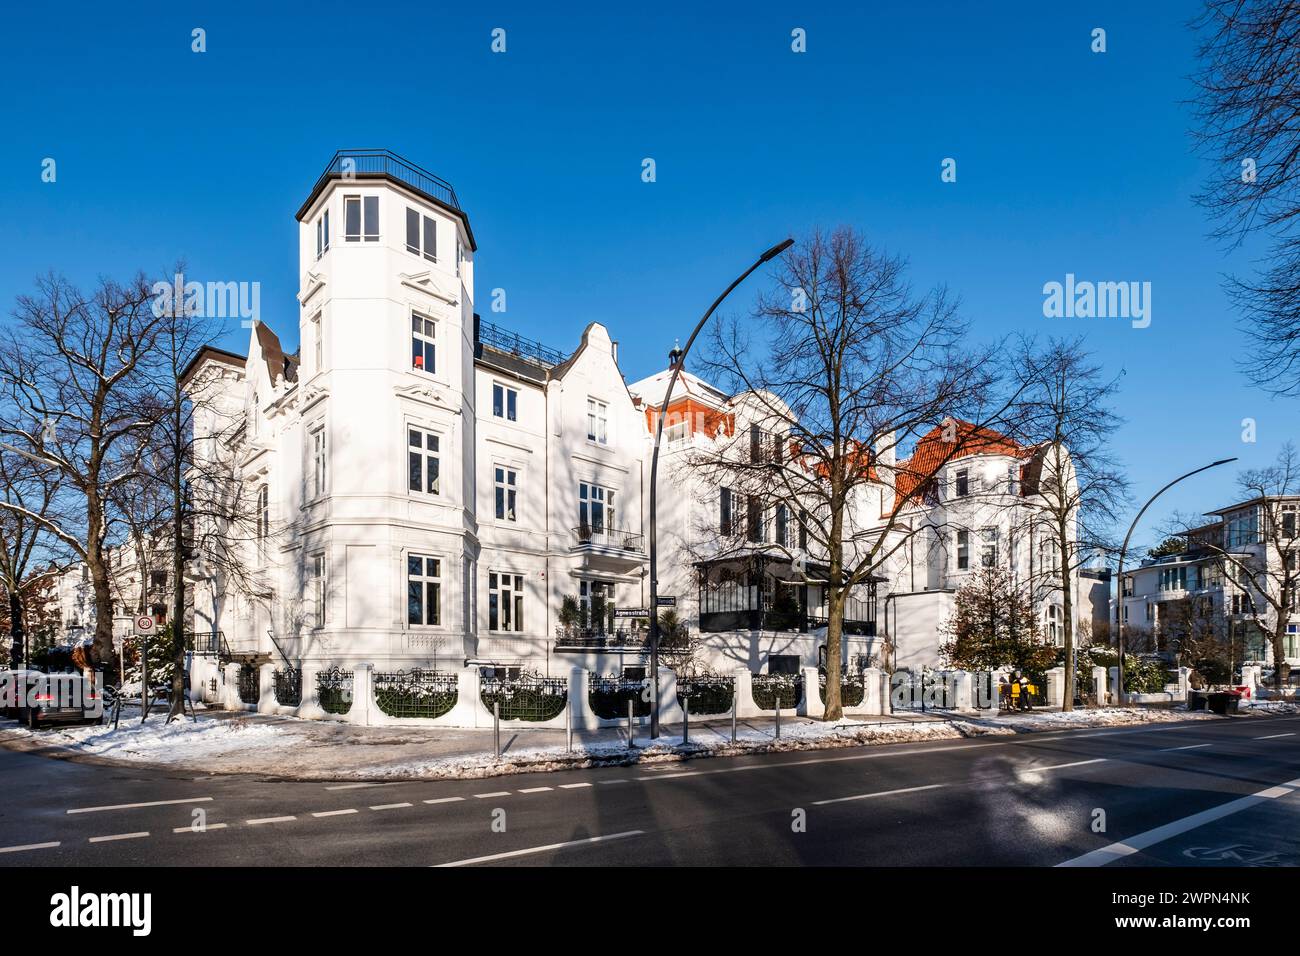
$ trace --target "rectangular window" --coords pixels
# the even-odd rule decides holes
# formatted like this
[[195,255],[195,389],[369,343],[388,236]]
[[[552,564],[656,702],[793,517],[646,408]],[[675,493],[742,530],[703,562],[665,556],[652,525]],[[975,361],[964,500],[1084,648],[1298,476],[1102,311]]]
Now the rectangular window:
[[719,492],[720,514],[719,529],[722,536],[730,536],[733,532],[733,518],[732,514],[733,504],[733,494],[729,488],[722,487]]
[[426,216],[423,219],[423,255],[428,260],[436,262],[436,220]]
[[411,321],[412,335],[412,369],[436,373],[436,323],[418,314],[413,312]]
[[327,208],[317,220],[316,229],[316,254],[318,259],[329,248],[330,239],[329,228],[329,212]]
[[967,570],[970,566],[970,536],[969,531],[963,530],[957,531],[957,566],[958,570]]
[[752,424],[749,430],[750,452],[750,463],[759,463],[763,460],[762,439],[761,431],[757,424]]
[[783,504],[779,504],[776,508],[775,513],[775,533],[776,543],[784,547],[789,547],[788,526],[788,510],[787,506]]
[[602,533],[608,528],[615,528],[615,490],[591,483],[582,482],[579,487],[579,513],[580,529],[586,529],[592,533]]
[[269,493],[267,485],[261,485],[258,490],[257,497],[257,540],[264,543],[269,533]]
[[314,339],[314,347],[315,369],[318,372],[323,370],[323,313],[318,313],[313,317]]
[[593,398],[588,398],[588,440],[603,444],[608,444],[608,408],[606,404]]
[[345,218],[345,240],[351,242],[361,241],[374,242],[379,240],[379,198],[375,196],[350,196],[344,198]]
[[757,496],[749,495],[747,501],[747,540],[754,543],[761,543],[764,539],[763,514],[762,504]]
[[408,491],[432,495],[439,495],[440,463],[439,436],[431,431],[408,425]]
[[356,196],[344,198],[345,222],[345,240],[349,242],[359,241],[361,234],[361,198]]
[[379,235],[379,200],[377,196],[365,196],[364,201],[364,237],[366,242],[378,241]]
[[517,412],[518,390],[499,384],[493,383],[493,416],[511,421],[517,421]]
[[956,472],[955,485],[955,493],[957,497],[964,497],[969,495],[969,475],[968,470],[963,469]]
[[327,484],[327,453],[325,432],[322,426],[311,432],[312,462],[312,483],[310,489],[310,496],[313,500],[325,495]]
[[311,555],[309,570],[310,577],[309,586],[309,592],[311,607],[311,619],[313,628],[321,628],[326,624],[325,575],[325,556],[322,551]]
[[409,208],[406,211],[406,250],[415,255],[421,255],[428,260],[436,262],[436,220],[430,217],[421,215],[417,210]]
[[491,572],[489,576],[489,631],[523,632],[523,576],[515,574]]
[[808,514],[806,510],[801,509],[799,520],[799,548],[806,551],[808,546],[808,529],[807,524],[808,518]]
[[1283,506],[1282,519],[1282,536],[1289,539],[1296,537],[1297,517],[1296,506],[1291,505],[1287,506]]
[[981,534],[981,566],[987,568],[996,567],[998,559],[998,528],[983,528]]
[[495,515],[497,519],[513,522],[517,520],[516,506],[517,502],[517,472],[513,469],[501,466],[495,467]]
[[408,625],[439,625],[441,608],[441,560],[435,557],[411,554],[407,559],[408,605]]
[[409,207],[406,211],[406,245],[408,252],[417,255],[421,255],[420,238],[420,213]]

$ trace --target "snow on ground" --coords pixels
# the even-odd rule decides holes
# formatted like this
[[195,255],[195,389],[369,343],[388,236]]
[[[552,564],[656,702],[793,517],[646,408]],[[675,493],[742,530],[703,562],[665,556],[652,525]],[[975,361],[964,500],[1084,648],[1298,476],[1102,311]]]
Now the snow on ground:
[[1253,713],[1266,714],[1293,714],[1300,713],[1300,704],[1289,700],[1242,700],[1239,706],[1242,711],[1248,710]]
[[[837,748],[1033,732],[1219,718],[1212,714],[1171,709],[1103,708],[1066,713],[1046,711],[992,716],[912,715],[906,718],[846,719],[828,724],[795,717],[784,720],[780,739],[775,738],[771,721],[741,721],[736,744],[731,742],[729,721],[693,723],[689,742],[667,734],[653,744],[642,733],[631,750],[621,730],[576,735],[573,752],[566,751],[563,731],[503,728],[506,752],[499,761],[492,756],[490,731],[372,727],[260,715],[200,714],[198,723],[187,720],[164,724],[162,716],[153,716],[142,726],[137,712],[124,711],[120,726],[81,726],[34,732],[7,723],[0,731],[0,741],[29,751],[51,746],[65,753],[135,765],[151,765],[215,773],[244,773],[307,780],[372,780],[465,778],[610,765],[672,763],[700,757]],[[1294,704],[1253,708],[1255,713],[1293,713]]]

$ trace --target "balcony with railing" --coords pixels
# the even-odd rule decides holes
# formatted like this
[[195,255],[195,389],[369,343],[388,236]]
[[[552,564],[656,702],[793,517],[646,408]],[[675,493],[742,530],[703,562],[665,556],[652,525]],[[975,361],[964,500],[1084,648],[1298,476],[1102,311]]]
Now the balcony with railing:
[[301,214],[331,178],[346,178],[389,177],[412,188],[440,204],[458,212],[464,211],[451,184],[430,172],[386,149],[348,149],[336,152],[315,184]]

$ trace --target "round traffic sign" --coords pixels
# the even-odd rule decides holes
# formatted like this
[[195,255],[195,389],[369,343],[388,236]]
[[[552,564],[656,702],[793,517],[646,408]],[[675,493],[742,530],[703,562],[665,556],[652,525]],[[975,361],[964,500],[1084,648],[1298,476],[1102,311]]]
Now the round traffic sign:
[[144,615],[138,615],[134,621],[134,628],[136,633],[140,635],[153,634],[156,628],[156,624],[155,620],[152,616]]

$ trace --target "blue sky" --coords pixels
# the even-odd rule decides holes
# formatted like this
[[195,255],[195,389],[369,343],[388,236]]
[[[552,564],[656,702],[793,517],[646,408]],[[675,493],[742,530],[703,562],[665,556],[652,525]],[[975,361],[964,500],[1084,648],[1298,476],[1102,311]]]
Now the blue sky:
[[[508,313],[490,318],[565,351],[593,319],[609,325],[629,381],[652,373],[717,292],[764,247],[815,226],[855,225],[884,247],[908,255],[918,287],[943,282],[960,295],[978,336],[1083,333],[1107,369],[1125,373],[1116,446],[1142,499],[1170,478],[1219,457],[1241,456],[1244,467],[1266,464],[1294,431],[1297,402],[1271,399],[1249,386],[1233,365],[1244,344],[1218,276],[1249,266],[1249,249],[1229,253],[1206,238],[1208,222],[1191,200],[1207,169],[1191,152],[1187,107],[1196,41],[1187,27],[1197,3],[1009,3],[640,5],[622,14],[576,4],[565,13],[483,3],[463,12],[425,4],[319,2],[294,10],[262,4],[21,5],[10,10],[0,44],[4,149],[0,151],[0,305],[5,313],[38,273],[54,268],[79,281],[160,269],[184,256],[192,278],[262,282],[262,315],[292,349],[297,342],[295,210],[336,148],[389,147],[454,183],[478,240],[478,310],[488,316],[489,289],[507,289]],[[1042,286],[1069,273],[1081,279],[1152,282],[1152,326],[1136,330],[1124,319],[1044,319]],[[1193,479],[1161,500],[1152,517],[1228,503],[1235,473],[1224,469]],[[943,158],[957,159],[957,183],[940,182]],[[190,52],[192,28],[206,29],[207,53]],[[58,182],[41,183],[43,158],[57,159]],[[507,53],[489,51],[494,27],[507,30]],[[1107,52],[1090,52],[1092,28],[1107,30]],[[807,30],[807,53],[790,52],[793,28]],[[641,182],[642,158],[656,159],[657,183]],[[1258,442],[1242,443],[1241,420],[1256,419]]]

